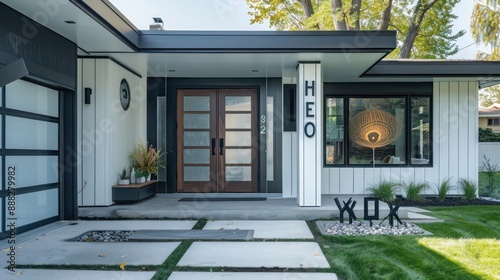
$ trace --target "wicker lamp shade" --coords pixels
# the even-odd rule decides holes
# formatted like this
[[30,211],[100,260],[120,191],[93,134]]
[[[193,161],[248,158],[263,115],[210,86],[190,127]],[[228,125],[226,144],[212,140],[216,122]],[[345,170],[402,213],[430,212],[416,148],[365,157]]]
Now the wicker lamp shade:
[[402,126],[400,122],[396,118],[396,117],[389,113],[381,110],[367,110],[359,113],[352,117],[349,122],[349,139],[360,146],[371,148],[373,149],[383,147],[388,145],[399,138],[401,134]]

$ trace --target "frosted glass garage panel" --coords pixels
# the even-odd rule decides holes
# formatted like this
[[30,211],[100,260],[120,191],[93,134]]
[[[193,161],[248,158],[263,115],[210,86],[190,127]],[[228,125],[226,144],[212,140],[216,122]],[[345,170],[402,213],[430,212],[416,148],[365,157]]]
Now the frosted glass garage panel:
[[[16,223],[16,227],[19,227],[57,216],[59,212],[58,199],[59,194],[58,189],[51,189],[42,191],[18,195],[16,197],[16,210],[15,215],[17,218]],[[4,206],[5,211],[7,206]]]
[[47,150],[58,150],[59,141],[58,140],[59,136],[58,131],[59,127],[57,123],[28,119],[16,117],[6,116],[6,149],[24,149]]
[[15,166],[16,170],[16,184],[17,188],[46,184],[57,183],[58,181],[58,156],[6,156],[6,169],[11,166]]
[[6,102],[5,107],[18,110],[56,117],[59,117],[59,92],[42,86],[20,80],[18,80],[6,86]]

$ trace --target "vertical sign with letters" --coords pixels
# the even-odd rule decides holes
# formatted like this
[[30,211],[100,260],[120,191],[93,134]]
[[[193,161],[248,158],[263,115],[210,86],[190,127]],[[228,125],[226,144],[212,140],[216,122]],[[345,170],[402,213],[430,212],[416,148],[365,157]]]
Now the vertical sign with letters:
[[298,100],[299,108],[298,113],[299,131],[298,136],[299,150],[298,163],[299,167],[298,174],[298,186],[297,199],[299,206],[321,206],[321,156],[322,150],[321,145],[322,137],[317,133],[321,133],[321,99],[322,93],[321,64],[318,62],[300,63],[298,69]]

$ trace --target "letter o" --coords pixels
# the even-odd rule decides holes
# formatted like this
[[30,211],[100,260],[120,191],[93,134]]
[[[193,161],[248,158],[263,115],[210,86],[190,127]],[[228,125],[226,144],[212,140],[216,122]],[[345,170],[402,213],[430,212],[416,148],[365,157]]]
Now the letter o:
[[[311,122],[309,122],[305,124],[304,129],[304,134],[309,138],[310,138],[314,137],[316,130],[315,124]],[[309,131],[309,127],[312,127],[312,131],[310,134]]]

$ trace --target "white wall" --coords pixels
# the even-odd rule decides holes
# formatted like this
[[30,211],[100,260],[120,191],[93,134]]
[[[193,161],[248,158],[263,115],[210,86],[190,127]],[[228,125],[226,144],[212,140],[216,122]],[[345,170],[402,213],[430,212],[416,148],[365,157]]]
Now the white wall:
[[481,142],[478,146],[478,165],[479,169],[481,167],[483,162],[484,162],[484,154],[490,160],[490,164],[493,165],[497,164],[496,165],[500,166],[500,142]]
[[[78,198],[79,206],[99,206],[112,204],[111,191],[111,186],[116,184],[117,174],[125,167],[130,167],[131,163],[128,156],[140,139],[146,142],[146,73],[141,73],[142,79],[133,74],[109,59],[78,59],[78,146],[79,163],[78,172]],[[124,78],[128,81],[132,97],[129,109],[125,111],[121,108],[119,97],[119,90],[120,82]],[[84,104],[84,90],[87,86],[92,89],[91,104]]]
[[[322,194],[367,194],[366,189],[381,179],[392,179],[399,182],[407,182],[411,181],[418,182],[425,181],[431,184],[436,184],[447,178],[451,178],[451,183],[456,186],[459,178],[467,178],[477,183],[478,171],[478,124],[477,120],[478,98],[477,82],[434,82],[433,105],[433,167],[423,168],[404,167],[403,168],[322,168]],[[291,133],[283,133],[283,196],[294,194],[289,191],[285,192],[285,190],[297,188],[294,178],[295,171],[294,156],[289,153],[296,150],[294,140],[295,136]],[[427,193],[434,193],[434,189],[430,189]],[[458,189],[453,192],[458,193]]]

